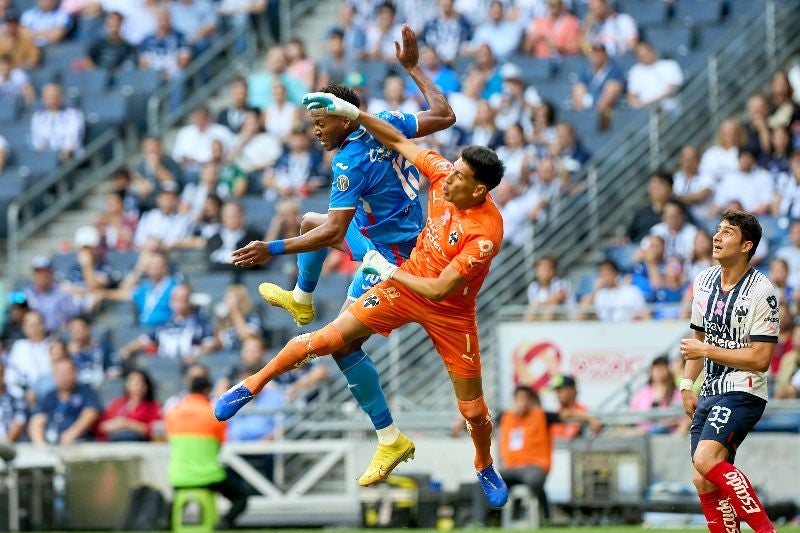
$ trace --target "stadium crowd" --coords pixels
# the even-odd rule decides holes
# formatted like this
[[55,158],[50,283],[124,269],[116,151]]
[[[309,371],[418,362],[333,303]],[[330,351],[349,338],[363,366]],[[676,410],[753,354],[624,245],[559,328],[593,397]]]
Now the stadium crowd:
[[[159,400],[146,367],[159,358],[171,362],[182,376],[209,375],[206,357],[223,351],[240,359],[218,377],[217,391],[263,364],[271,337],[244,284],[229,285],[218,302],[198,297],[191,285],[196,260],[201,256],[201,270],[233,273],[229,253],[251,240],[284,238],[298,234],[300,215],[312,205],[325,210],[331,153],[322,152],[311,133],[299,100],[305,92],[330,82],[353,86],[367,110],[419,111],[425,100],[392,61],[402,22],[410,24],[419,37],[421,66],[446,95],[457,115],[457,125],[422,141],[451,158],[465,143],[495,147],[508,168],[506,178],[494,195],[503,212],[509,246],[520,246],[526,224],[545,223],[563,196],[582,194],[581,169],[591,159],[595,136],[624,124],[625,113],[655,107],[668,114],[679,107],[675,95],[684,79],[681,57],[640,38],[641,24],[606,0],[439,0],[434,10],[426,0],[346,1],[324,39],[325,54],[310,59],[301,38],[267,48],[262,65],[230,83],[223,106],[195,108],[173,141],[145,136],[135,161],[109,178],[112,188],[94,225],[80,228],[60,255],[34,259],[29,279],[10,295],[0,361],[0,438],[62,443],[86,439],[146,439],[161,436]],[[687,317],[692,275],[711,264],[711,237],[720,210],[736,205],[759,214],[767,232],[755,260],[781,290],[782,336],[772,370],[778,396],[800,396],[800,327],[792,328],[800,300],[800,116],[789,75],[776,71],[766,92],[752,95],[741,115],[725,121],[711,147],[686,146],[674,167],[653,172],[648,181],[649,203],[632,215],[629,226],[594,273],[573,284],[554,258],[540,257],[528,292],[528,319],[596,318],[604,321]],[[277,2],[262,0],[66,0],[0,1],[0,107],[11,104],[28,125],[30,144],[20,150],[55,152],[62,161],[81,155],[86,140],[86,120],[80,98],[66,90],[61,78],[33,79],[61,43],[82,43],[84,52],[68,61],[64,73],[154,71],[161,80],[181,79],[182,71],[227,28],[243,28],[259,17],[276,18]],[[260,395],[268,408],[311,400],[327,377],[325,366],[313,366],[279,385],[275,395]],[[133,310],[135,318],[125,322],[136,334],[122,342],[93,328],[98,316]],[[258,426],[240,430],[242,440],[264,439],[274,432],[274,421],[265,416]],[[124,376],[124,392],[103,408],[96,391]],[[16,140],[0,138],[0,170],[14,165]],[[353,270],[347,258],[332,253],[326,271],[345,274]],[[292,262],[273,261],[267,271],[291,273]],[[536,81],[559,72],[561,84]],[[665,18],[672,16],[673,2],[665,2]]]

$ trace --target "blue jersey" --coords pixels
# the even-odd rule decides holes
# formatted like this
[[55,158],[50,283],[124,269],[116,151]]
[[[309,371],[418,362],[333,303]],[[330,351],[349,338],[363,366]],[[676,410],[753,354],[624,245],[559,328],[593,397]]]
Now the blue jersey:
[[[419,184],[419,173],[412,163],[396,152],[384,147],[365,128],[361,127],[346,138],[332,162],[333,180],[329,205],[330,210],[356,208],[355,214],[348,229],[349,233],[358,232],[377,245],[390,246],[415,240],[424,225],[422,208],[418,198]],[[384,111],[375,116],[391,124],[407,137],[414,138],[417,132],[417,120],[415,115]]]

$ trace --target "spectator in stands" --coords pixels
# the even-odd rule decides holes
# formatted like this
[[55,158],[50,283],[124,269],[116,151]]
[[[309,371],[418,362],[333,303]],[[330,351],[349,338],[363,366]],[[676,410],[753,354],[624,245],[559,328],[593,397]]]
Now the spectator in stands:
[[231,529],[234,525],[236,518],[246,509],[247,497],[239,485],[231,481],[218,458],[219,449],[226,436],[226,423],[217,421],[214,417],[209,397],[211,390],[211,382],[205,377],[195,377],[190,384],[189,394],[165,413],[166,428],[171,450],[168,471],[170,483],[175,489],[192,488],[203,488],[218,492],[231,502],[231,506],[226,514],[217,525],[216,529]]
[[34,149],[40,151],[49,150],[58,152],[60,161],[66,161],[83,151],[84,117],[82,111],[64,105],[62,89],[58,84],[48,83],[42,89],[42,99],[43,109],[35,111],[31,119],[31,143]]
[[640,289],[627,281],[619,279],[619,268],[612,260],[603,260],[598,267],[598,277],[594,285],[593,291],[582,299],[581,304],[587,306],[594,306],[594,313],[599,320],[605,321],[622,322],[649,317],[649,312],[646,306],[645,298]]
[[560,122],[555,125],[556,140],[551,144],[549,149],[551,156],[557,160],[557,167],[559,167],[568,174],[568,182],[567,187],[571,194],[575,194],[580,184],[572,182],[571,178],[576,175],[585,163],[590,159],[591,155],[583,146],[580,141],[576,136],[573,126],[569,123],[565,122]]
[[549,157],[542,157],[538,162],[535,175],[531,178],[531,183],[523,193],[507,202],[501,209],[506,229],[504,239],[508,242],[518,247],[523,247],[530,236],[528,229],[532,223],[545,221],[560,193],[561,182],[557,178],[558,173],[553,159]]
[[200,105],[191,114],[191,122],[179,130],[172,153],[173,159],[179,162],[185,172],[197,173],[201,165],[213,160],[212,145],[214,140],[220,141],[226,152],[234,142],[234,134],[227,128],[212,121],[209,109],[204,105]]
[[464,135],[472,129],[477,111],[477,107],[483,87],[484,83],[483,77],[476,70],[468,70],[465,75],[464,82],[460,91],[452,92],[448,95],[448,100],[456,116],[456,123],[454,127]]
[[794,220],[791,224],[789,230],[789,236],[790,244],[779,248],[775,253],[775,257],[783,259],[788,263],[790,274],[788,284],[796,289],[800,287],[800,220]]
[[91,319],[85,315],[77,315],[69,320],[68,324],[69,340],[67,344],[68,355],[75,364],[79,383],[96,387],[100,386],[106,378],[113,379],[119,375],[119,368],[113,364],[109,350],[102,344],[93,338]]
[[529,89],[525,91],[525,100],[526,106],[530,111],[532,106],[531,128],[529,132],[530,141],[534,144],[534,149],[537,157],[545,157],[550,155],[549,148],[556,139],[556,123],[557,115],[555,106],[550,101],[538,101],[538,95],[534,95],[537,101],[531,105]]
[[0,355],[3,347],[9,348],[15,340],[24,338],[22,327],[24,316],[30,310],[25,293],[21,291],[13,291],[8,294],[8,298],[2,330],[0,334]]
[[11,59],[12,68],[34,69],[40,62],[41,53],[34,40],[34,38],[30,31],[20,26],[20,14],[15,8],[11,7],[6,12],[4,21],[6,23],[0,27],[0,55],[9,55]]
[[[438,54],[434,48],[427,46],[420,47],[420,60],[419,64],[425,73],[446,96],[453,92],[458,91],[461,86],[457,74],[448,66],[441,63]],[[422,94],[416,85],[411,88],[411,93],[416,98],[418,102],[422,100]]]
[[497,148],[498,157],[505,163],[504,184],[505,187],[510,186],[516,190],[515,196],[526,188],[528,184],[528,175],[530,160],[530,154],[527,150],[523,128],[519,123],[514,123],[504,130],[503,144]]
[[165,400],[162,407],[162,414],[165,414],[190,394],[191,384],[195,378],[201,377],[207,380],[211,380],[211,373],[209,367],[202,363],[194,363],[188,366],[182,378],[182,388],[179,392]]
[[365,27],[366,38],[365,55],[366,59],[385,61],[392,61],[395,57],[395,50],[394,41],[401,42],[401,25],[396,22],[396,9],[393,3],[387,1],[379,4],[376,9],[377,15],[375,22],[370,24]]
[[[191,203],[181,208],[196,222],[191,236],[177,243],[176,247],[190,249],[204,249],[206,241],[218,232],[221,225],[221,218],[222,200],[214,191],[203,195],[203,200],[199,212],[195,213]],[[186,191],[191,190],[188,185]],[[194,200],[188,200],[189,203]],[[199,187],[203,187],[202,183]]]
[[356,61],[347,52],[344,41],[344,32],[336,27],[328,31],[325,48],[325,52],[316,64],[316,68],[319,80],[316,86],[323,87],[330,83],[338,84],[342,83],[346,74],[356,69]]
[[134,370],[126,375],[124,394],[110,403],[103,412],[98,425],[98,435],[100,440],[116,442],[143,441],[150,441],[153,424],[161,420],[161,407],[156,398],[153,381],[147,373],[141,370]]
[[153,70],[159,73],[163,80],[169,80],[179,76],[181,71],[188,65],[192,57],[192,52],[183,35],[174,29],[170,13],[167,9],[160,9],[157,14],[157,26],[155,32],[144,39],[139,46],[138,64],[140,69]]
[[5,370],[5,382],[11,394],[18,396],[43,393],[40,386],[42,380],[52,376],[52,370],[50,354],[50,346],[51,342],[47,335],[42,315],[35,311],[28,311],[23,318],[22,327],[24,338],[14,341],[7,358],[7,366]]
[[[286,198],[278,201],[275,213],[271,220],[264,240],[268,241],[290,238],[300,234],[301,211],[301,207],[298,201],[293,198]],[[348,256],[347,262],[351,263]]]
[[770,149],[766,152],[762,152],[758,160],[758,164],[772,175],[774,180],[778,180],[780,175],[789,172],[792,153],[793,138],[791,130],[786,127],[778,127],[770,131]]
[[679,103],[673,97],[679,89],[683,82],[683,74],[680,67],[676,61],[669,59],[659,59],[657,51],[648,43],[640,41],[635,47],[637,62],[629,71],[627,89],[629,107],[636,109],[647,106],[654,105],[665,111],[675,111]]
[[72,296],[76,309],[82,313],[94,313],[97,302],[93,296],[94,292],[108,288],[113,282],[113,270],[104,260],[100,246],[101,242],[100,232],[93,226],[82,226],[76,232],[74,239],[74,244],[77,251],[74,262],[70,265],[62,285],[62,289]]
[[403,113],[414,114],[422,110],[416,100],[406,97],[406,81],[402,76],[391,74],[384,80],[383,91],[383,98],[373,98],[369,100],[368,111],[374,114],[386,110],[398,110]]
[[220,111],[217,116],[216,122],[225,127],[235,134],[239,133],[245,120],[245,116],[250,112],[259,112],[256,108],[248,106],[248,88],[246,80],[242,78],[237,78],[230,83],[228,92],[229,98],[229,104]]
[[193,220],[188,216],[178,211],[178,195],[177,186],[168,182],[164,182],[157,198],[157,208],[149,211],[142,216],[135,233],[134,244],[136,248],[141,249],[152,246],[169,248],[192,234]]
[[289,150],[280,157],[273,168],[266,167],[262,180],[266,199],[296,195],[306,197],[321,186],[322,182],[321,176],[326,175],[322,167],[322,157],[318,151],[311,148],[309,139],[304,129],[295,129],[289,137]]
[[765,214],[770,212],[774,197],[774,185],[772,177],[769,173],[757,166],[755,155],[747,147],[738,151],[739,168],[732,172],[726,172],[717,186],[714,202],[720,211],[724,209],[733,201],[738,201],[746,211],[755,214]]
[[795,287],[789,284],[789,264],[785,259],[776,257],[771,260],[769,266],[768,277],[770,281],[775,289],[779,303],[786,303],[790,309],[794,308],[796,303],[796,299],[800,294],[795,292]]
[[65,38],[71,26],[71,18],[67,13],[58,9],[58,0],[37,0],[35,8],[34,6],[24,12],[21,19],[21,23],[23,27],[30,31],[36,43],[39,47],[60,42]]
[[[248,174],[263,171],[266,167],[274,165],[282,153],[282,144],[280,139],[274,135],[263,131],[261,125],[261,120],[257,112],[248,112],[245,116],[244,123],[230,151],[226,156],[226,160]],[[234,191],[234,196],[241,196]],[[247,182],[245,181],[245,193]]]
[[[500,415],[499,426],[498,444],[501,463],[500,474],[508,486],[525,485],[537,499],[539,510],[545,523],[549,523],[550,517],[549,503],[545,489],[545,482],[551,467],[553,446],[549,418],[554,418],[542,409],[538,395],[530,387],[519,386],[514,390],[512,407]],[[472,500],[473,518],[477,524],[483,525],[486,521],[487,507],[485,496],[476,493]]]
[[280,46],[274,46],[267,51],[265,64],[266,70],[253,73],[247,78],[248,90],[248,105],[262,110],[273,103],[273,86],[277,81],[285,86],[289,101],[299,106],[303,96],[309,89],[302,81],[287,72],[288,63],[285,52]]
[[170,4],[170,13],[174,28],[176,32],[183,35],[186,43],[192,47],[195,54],[199,55],[209,48],[217,30],[218,18],[215,6],[208,0],[173,0]]
[[800,326],[794,326],[792,333],[792,350],[786,353],[781,361],[781,366],[775,381],[775,395],[776,399],[787,399],[800,398]]
[[536,261],[535,280],[527,287],[527,298],[528,306],[524,316],[526,320],[553,320],[557,318],[563,318],[569,316],[569,309],[560,309],[556,306],[566,306],[573,303],[573,297],[569,281],[558,276],[558,267],[556,258],[552,256],[543,256]]
[[158,12],[162,9],[161,0],[101,0],[104,12],[120,12],[123,16],[123,23],[121,31],[123,37],[134,46],[140,46],[146,38],[156,32],[158,25]]
[[462,45],[470,40],[472,33],[471,25],[464,16],[456,11],[454,7],[454,0],[438,0],[439,11],[437,16],[427,23],[421,35],[421,41],[428,46],[435,48],[439,58],[446,64],[452,64],[460,50]]
[[717,144],[710,147],[703,153],[700,164],[700,173],[709,176],[718,182],[727,174],[739,170],[739,163],[738,159],[739,149],[744,147],[746,142],[744,131],[740,122],[735,119],[726,119],[720,125],[717,137]]
[[528,28],[523,49],[527,52],[539,58],[573,55],[580,53],[581,41],[581,36],[580,20],[564,8],[563,0],[547,0],[548,8],[546,14],[532,19]]
[[[105,298],[118,301],[130,301],[134,304],[139,325],[152,328],[165,324],[172,316],[172,311],[169,305],[171,293],[178,284],[178,278],[170,274],[168,258],[164,252],[157,250],[143,252],[133,271],[123,280],[118,290],[108,291],[104,294]],[[146,276],[146,280],[141,280],[142,275]]]
[[794,102],[793,95],[793,91],[786,72],[779,70],[773,74],[770,87],[770,103],[772,112],[767,121],[770,128],[789,127],[793,127],[800,119],[800,107]]
[[688,281],[685,274],[683,258],[677,257],[669,257],[665,263],[663,271],[654,271],[655,275],[651,279],[652,300],[656,305],[651,318],[658,319],[678,319],[681,312],[681,303],[688,287]]
[[494,107],[486,100],[479,100],[476,105],[476,113],[472,130],[467,136],[464,144],[477,144],[486,146],[495,149],[502,143],[503,136],[503,132],[498,129],[496,125]]
[[665,242],[663,237],[656,235],[650,235],[643,240],[641,245],[634,255],[633,260],[631,283],[635,286],[639,288],[647,301],[653,301],[653,287],[661,283],[662,273],[665,267],[666,260],[665,249]]
[[138,221],[136,214],[126,210],[124,205],[125,193],[121,191],[112,191],[106,195],[105,210],[97,216],[95,223],[100,235],[100,249],[106,251],[110,250],[119,251],[131,250]]
[[709,232],[702,228],[697,230],[692,252],[686,264],[686,279],[692,280],[703,270],[717,263],[713,258],[713,241]]
[[8,159],[9,151],[9,145],[6,139],[0,134],[0,171],[3,171],[6,165]]
[[155,198],[160,191],[162,184],[169,182],[177,186],[184,181],[180,165],[171,157],[164,153],[164,148],[161,140],[156,137],[150,136],[143,138],[141,146],[141,154],[133,172],[134,180],[134,187],[141,203],[148,207],[154,205]]
[[83,61],[83,67],[88,69],[99,68],[105,69],[113,72],[129,64],[135,57],[136,48],[126,41],[121,33],[124,16],[117,12],[111,12],[106,15],[105,22],[105,35],[94,40],[89,47],[87,56]]
[[[3,54],[0,57],[0,98],[6,99],[4,105],[9,105],[12,99],[29,107],[35,101],[35,92],[25,71],[20,68],[13,68],[11,55]],[[0,161],[0,171],[4,167]]]
[[653,172],[649,180],[648,188],[649,204],[637,210],[626,231],[627,242],[636,243],[640,242],[649,233],[651,228],[662,221],[662,213],[664,206],[671,196],[673,185],[673,179],[671,175],[661,171]]
[[600,113],[608,117],[624,92],[625,84],[624,74],[609,57],[604,44],[598,43],[593,43],[586,67],[578,74],[578,81],[572,86],[572,105],[575,110],[596,109]]
[[584,22],[584,32],[585,40],[589,42],[599,42],[605,45],[606,49],[611,56],[619,56],[624,54],[635,46],[638,41],[638,31],[634,19],[628,14],[615,12],[609,0],[588,0],[589,8],[587,16]]
[[[649,371],[648,383],[634,395],[629,405],[629,410],[635,412],[649,412],[682,405],[681,395],[676,385],[675,378],[670,369],[669,359],[665,356],[659,356],[652,361]],[[684,420],[688,421],[687,417],[682,416],[680,420],[661,420],[641,423],[636,427],[654,434],[669,433],[675,431],[679,423]]]
[[795,150],[790,161],[790,168],[789,172],[779,175],[776,182],[775,195],[773,202],[773,215],[781,217],[786,217],[792,220],[800,219],[800,150]]
[[685,207],[679,202],[675,200],[668,200],[664,205],[662,212],[662,221],[651,228],[649,232],[650,236],[659,236],[665,241],[665,257],[677,257],[684,261],[689,259],[693,252],[697,227],[688,222]]
[[284,142],[288,141],[289,136],[293,130],[302,127],[301,118],[300,107],[294,103],[288,100],[286,87],[281,82],[277,82],[272,85],[273,97],[272,102],[263,109],[263,115],[264,125],[266,132],[277,137]]
[[240,349],[245,340],[252,337],[262,338],[263,330],[260,317],[253,307],[245,286],[240,284],[232,284],[227,287],[223,301],[215,306],[214,311],[217,321],[215,326],[213,350],[223,350],[228,351]]
[[45,256],[37,256],[32,261],[32,283],[24,292],[29,306],[43,317],[46,330],[50,332],[57,332],[65,325],[67,320],[77,312],[70,295],[59,288],[54,280],[51,260]]
[[550,425],[550,431],[552,439],[571,440],[581,435],[584,425],[588,425],[593,434],[597,434],[601,431],[602,425],[598,418],[589,411],[587,407],[577,401],[577,389],[575,377],[568,375],[555,377],[551,385],[555,391],[559,403],[558,420]]
[[[220,15],[224,17],[228,27],[233,29],[241,36],[237,40],[237,52],[245,52],[247,45],[247,34],[252,30],[251,21],[255,21],[266,13],[268,5],[267,0],[222,0],[217,3],[217,8]],[[258,24],[256,23],[254,27],[258,33]]]
[[523,74],[521,68],[513,63],[505,63],[500,71],[503,80],[501,92],[491,97],[490,102],[496,113],[495,122],[499,130],[504,131],[514,124],[528,122],[529,117],[525,103],[525,85],[522,78]]
[[470,55],[474,54],[478,47],[483,44],[488,44],[497,58],[502,61],[506,60],[509,56],[519,50],[524,28],[521,24],[516,21],[506,19],[504,11],[504,4],[499,0],[493,0],[489,6],[487,19],[476,26],[475,31],[470,41],[463,44],[461,52]]
[[759,159],[763,152],[770,152],[770,140],[771,134],[767,119],[769,115],[769,102],[762,94],[756,93],[748,98],[746,106],[746,116],[743,127],[746,138],[746,147],[755,153]]
[[222,224],[219,232],[209,239],[206,244],[206,251],[208,255],[211,270],[232,271],[236,269],[231,262],[231,253],[252,241],[259,240],[262,235],[253,229],[246,226],[246,217],[242,205],[232,202],[227,202],[222,209]]
[[488,45],[480,45],[477,50],[473,60],[468,69],[468,73],[477,73],[482,79],[484,85],[480,96],[484,99],[489,99],[502,91],[503,85],[503,80],[500,72],[500,68],[493,53]]
[[218,174],[217,193],[224,199],[233,199],[242,197],[247,193],[248,183],[248,176],[231,158],[231,153],[226,154],[222,142],[215,139],[212,143],[212,161],[206,164],[201,168],[201,172],[208,171]]
[[6,385],[5,380],[5,365],[1,357],[0,360],[0,443],[13,443],[20,439],[25,431],[28,416],[24,398],[21,396],[11,394]]
[[[228,191],[219,183],[219,165],[215,162],[211,162],[204,165],[200,170],[198,183],[188,183],[184,188],[181,194],[179,211],[188,215],[194,220],[198,219],[204,211],[206,200],[210,195],[214,195],[218,197],[227,196]],[[181,243],[176,246],[182,248],[185,243]],[[216,218],[220,218],[221,208]],[[200,247],[204,246],[205,242],[204,240]]]
[[713,218],[713,195],[716,188],[716,181],[711,177],[700,172],[699,167],[699,153],[695,147],[687,145],[682,148],[680,158],[680,170],[673,175],[673,193],[676,199],[690,208],[693,219],[700,222],[708,221]]
[[363,59],[365,54],[366,40],[366,35],[364,29],[359,25],[355,23],[356,10],[354,6],[346,2],[340,7],[338,14],[338,22],[329,31],[337,30],[341,32],[343,36],[343,42],[345,51],[348,57],[352,61],[357,61]]
[[53,371],[56,387],[39,401],[36,412],[32,417],[29,424],[29,435],[33,443],[40,445],[50,444],[54,445],[58,444],[65,445],[92,440],[92,431],[102,408],[96,393],[91,387],[77,383],[77,373],[74,363],[68,359],[62,359],[55,364]]

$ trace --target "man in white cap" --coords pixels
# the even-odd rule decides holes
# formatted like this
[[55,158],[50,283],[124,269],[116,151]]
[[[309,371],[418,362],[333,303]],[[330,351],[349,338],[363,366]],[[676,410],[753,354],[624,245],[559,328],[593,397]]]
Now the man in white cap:
[[94,309],[99,300],[90,293],[108,288],[112,282],[112,268],[103,261],[99,246],[101,240],[99,231],[93,226],[82,226],[75,232],[74,245],[76,252],[75,262],[70,266],[66,273],[62,288],[73,297],[75,305],[81,313],[91,313]]

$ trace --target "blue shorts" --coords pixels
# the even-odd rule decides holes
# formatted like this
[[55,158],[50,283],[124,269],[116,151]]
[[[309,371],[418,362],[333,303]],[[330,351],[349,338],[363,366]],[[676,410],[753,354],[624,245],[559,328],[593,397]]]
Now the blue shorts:
[[693,417],[690,431],[691,443],[691,456],[693,457],[699,442],[703,440],[714,440],[725,446],[729,452],[728,462],[733,464],[735,458],[736,450],[761,417],[766,407],[766,401],[754,395],[744,392],[730,392],[721,395],[703,396],[698,397],[698,405]]
[[[365,254],[370,250],[376,250],[391,262],[399,265],[409,257],[416,243],[415,239],[400,244],[386,245],[374,242],[359,231],[354,225],[350,223],[343,244],[345,251],[353,261],[362,261]],[[379,277],[374,274],[366,274],[360,266],[348,288],[347,299],[356,300],[380,281]]]

